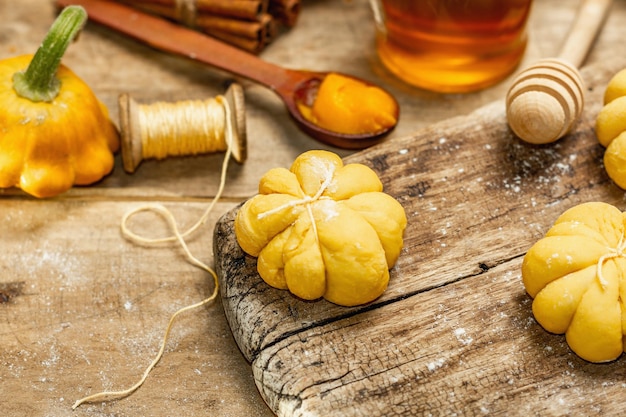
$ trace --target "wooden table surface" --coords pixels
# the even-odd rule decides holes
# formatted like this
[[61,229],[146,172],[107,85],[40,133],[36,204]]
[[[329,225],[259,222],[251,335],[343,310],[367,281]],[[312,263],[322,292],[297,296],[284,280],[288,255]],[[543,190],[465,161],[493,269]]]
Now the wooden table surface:
[[[53,199],[37,200],[16,190],[3,190],[0,202],[0,381],[4,415],[45,416],[134,416],[199,415],[222,416],[272,416],[258,393],[248,362],[240,352],[228,327],[220,301],[186,314],[176,322],[162,359],[138,391],[124,400],[83,405],[73,412],[71,406],[78,398],[101,391],[123,389],[135,383],[156,354],[169,317],[180,308],[205,298],[213,291],[211,276],[189,264],[177,246],[140,247],[122,238],[119,225],[125,212],[146,204],[163,203],[173,212],[182,229],[196,222],[217,191],[222,154],[205,156],[144,162],[133,176],[125,173],[118,155],[114,173],[94,186],[75,188]],[[400,100],[402,112],[400,123],[388,140],[404,137],[441,120],[464,114],[503,98],[511,79],[484,91],[465,95],[440,95],[411,88],[392,78],[381,66],[373,51],[373,24],[366,0],[305,0],[298,25],[282,35],[261,55],[264,59],[290,67],[317,70],[341,70],[384,85]],[[86,81],[110,110],[113,120],[118,123],[118,95],[128,93],[140,101],[191,99],[219,95],[232,76],[177,57],[168,56],[90,23],[77,41],[69,49],[63,62]],[[295,128],[277,97],[262,87],[242,80],[246,95],[249,155],[244,165],[230,165],[225,194],[205,226],[189,240],[190,249],[208,264],[212,263],[213,226],[219,217],[256,192],[259,177],[270,168],[289,165],[298,154],[312,148],[330,149],[345,157],[353,152],[329,148],[309,138]],[[54,5],[49,0],[27,0],[0,3],[0,58],[34,52],[54,18]],[[530,43],[522,67],[540,58],[556,55],[580,2],[572,0],[536,0],[530,22]],[[626,3],[617,1],[587,63],[595,65],[613,61],[624,52]],[[131,223],[134,229],[155,236],[168,233],[161,219],[143,214]]]

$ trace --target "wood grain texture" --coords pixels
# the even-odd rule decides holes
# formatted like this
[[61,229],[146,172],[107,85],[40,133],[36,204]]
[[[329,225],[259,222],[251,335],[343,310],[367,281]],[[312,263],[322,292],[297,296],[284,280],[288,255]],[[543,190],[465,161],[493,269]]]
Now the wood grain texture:
[[[181,251],[166,246],[147,248],[135,245],[120,236],[120,218],[129,210],[139,207],[143,202],[30,201],[8,199],[2,201],[2,233],[3,239],[1,265],[0,339],[2,343],[0,379],[5,397],[3,404],[6,415],[59,416],[70,415],[164,415],[162,410],[176,410],[185,415],[195,415],[199,409],[218,415],[271,415],[253,387],[247,363],[240,354],[223,317],[220,301],[180,317],[173,330],[163,359],[142,388],[131,400],[104,404],[87,404],[73,412],[70,405],[78,398],[101,390],[126,388],[136,382],[156,353],[170,316],[178,309],[207,297],[213,289],[204,273],[186,262]],[[140,214],[129,223],[133,230],[153,236],[167,236],[165,224],[157,216]],[[185,214],[193,218],[204,209],[205,203],[165,203],[179,219]],[[189,240],[190,247],[196,254],[203,254],[210,245],[212,225]],[[227,204],[218,208],[224,210],[233,207]],[[191,224],[182,220],[181,228]],[[98,227],[92,226],[98,218]]]
[[362,162],[377,171],[386,190],[405,207],[409,221],[405,235],[405,247],[392,273],[389,289],[378,300],[361,307],[343,308],[324,301],[305,302],[263,283],[256,272],[256,261],[239,250],[232,228],[237,207],[219,220],[215,234],[216,263],[222,279],[223,306],[239,347],[252,365],[257,385],[269,406],[280,416],[373,416],[469,413],[550,414],[613,412],[626,409],[612,400],[623,390],[623,359],[608,365],[589,365],[568,350],[563,337],[547,334],[534,321],[519,273],[524,253],[564,210],[580,203],[594,200],[607,202],[624,209],[624,192],[609,181],[602,165],[603,148],[598,144],[593,129],[604,87],[615,70],[606,65],[586,67],[583,74],[588,84],[586,109],[574,132],[553,146],[533,146],[521,141],[510,133],[504,114],[504,103],[500,100],[469,115],[438,123],[407,137],[393,140],[346,158],[346,162]]

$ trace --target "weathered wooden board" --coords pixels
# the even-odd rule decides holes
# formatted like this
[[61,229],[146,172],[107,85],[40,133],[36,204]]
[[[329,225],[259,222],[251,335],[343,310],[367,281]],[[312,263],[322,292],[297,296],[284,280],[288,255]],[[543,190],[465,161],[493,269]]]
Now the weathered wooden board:
[[585,113],[573,133],[556,144],[541,146],[529,145],[515,138],[507,127],[502,100],[468,115],[440,123],[401,139],[396,139],[346,158],[348,162],[362,162],[378,172],[387,191],[402,203],[409,218],[404,248],[385,294],[370,305],[347,309],[324,302],[302,302],[285,292],[269,288],[255,273],[256,262],[238,248],[233,232],[234,208],[217,223],[215,237],[216,262],[222,281],[223,306],[239,347],[251,363],[258,388],[271,408],[280,416],[382,416],[406,414],[496,413],[523,414],[536,413],[563,414],[625,411],[626,404],[614,401],[624,393],[622,360],[606,365],[591,365],[569,351],[563,337],[545,333],[532,319],[529,300],[520,281],[520,266],[524,253],[565,209],[586,201],[597,200],[612,203],[624,210],[624,193],[607,178],[602,165],[603,148],[596,142],[593,127],[607,80],[623,65],[625,61],[585,68],[583,75],[588,84]]

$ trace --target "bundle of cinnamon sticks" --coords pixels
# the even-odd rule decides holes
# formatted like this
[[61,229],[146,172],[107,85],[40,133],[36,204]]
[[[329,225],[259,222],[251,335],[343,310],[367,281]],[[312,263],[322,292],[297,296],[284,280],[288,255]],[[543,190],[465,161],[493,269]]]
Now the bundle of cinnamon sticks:
[[214,37],[255,54],[261,52],[277,35],[280,26],[289,28],[295,25],[300,11],[300,0],[116,0],[143,11],[159,15],[206,33]]

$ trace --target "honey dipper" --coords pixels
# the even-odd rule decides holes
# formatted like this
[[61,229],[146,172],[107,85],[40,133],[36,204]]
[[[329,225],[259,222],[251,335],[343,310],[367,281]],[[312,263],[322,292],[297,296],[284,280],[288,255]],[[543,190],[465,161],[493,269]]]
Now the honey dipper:
[[506,96],[506,112],[509,126],[520,139],[533,144],[542,144],[554,142],[569,132],[581,114],[584,102],[584,84],[578,69],[584,61],[591,46],[605,19],[613,0],[583,0],[564,44],[558,57],[541,60],[523,71],[515,79]]

